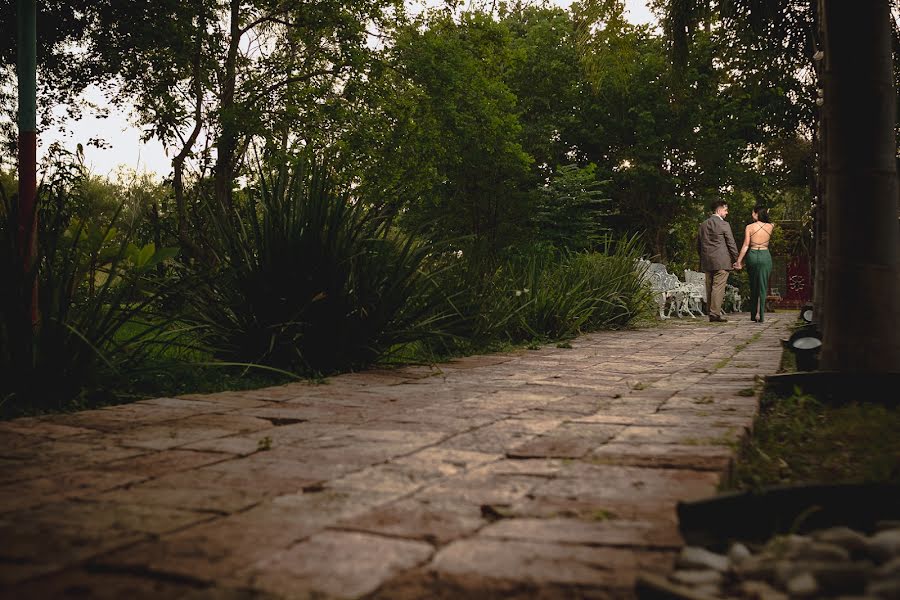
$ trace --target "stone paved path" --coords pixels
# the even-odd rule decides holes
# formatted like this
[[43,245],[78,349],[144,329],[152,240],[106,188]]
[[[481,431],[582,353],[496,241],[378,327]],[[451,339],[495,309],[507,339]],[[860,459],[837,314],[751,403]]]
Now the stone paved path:
[[81,413],[0,422],[0,597],[14,599],[89,598],[93,599],[420,598],[629,598],[639,569],[666,571],[682,542],[677,529],[675,502],[711,495],[731,462],[735,446],[758,411],[759,377],[776,372],[792,315],[781,312],[759,325],[738,314],[727,324],[676,318],[655,329],[588,334],[573,341],[571,346],[466,358],[441,365],[341,375],[322,385],[296,384],[253,391],[156,399]]

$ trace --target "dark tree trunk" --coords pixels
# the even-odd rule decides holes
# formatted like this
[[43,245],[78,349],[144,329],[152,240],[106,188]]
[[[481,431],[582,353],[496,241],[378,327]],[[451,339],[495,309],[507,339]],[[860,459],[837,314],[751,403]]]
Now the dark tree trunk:
[[238,142],[237,135],[235,98],[238,48],[241,36],[240,25],[240,0],[230,0],[230,33],[229,46],[224,65],[222,97],[219,106],[221,122],[221,130],[216,147],[216,163],[214,169],[215,196],[221,208],[230,214],[232,206],[232,190],[235,158]]
[[826,166],[825,174],[827,243],[824,298],[823,345],[820,360],[820,370],[865,373],[900,372],[900,231],[898,227],[898,200],[895,128],[895,93],[893,82],[889,1],[820,0],[819,6],[825,32],[825,81],[824,90]]
[[193,67],[195,104],[194,111],[194,127],[179,153],[173,160],[173,186],[177,215],[177,226],[179,242],[182,249],[188,256],[198,259],[202,258],[203,252],[192,236],[184,188],[184,163],[192,151],[202,127],[203,86],[202,79],[202,52],[204,23],[201,19],[197,35],[197,45]]

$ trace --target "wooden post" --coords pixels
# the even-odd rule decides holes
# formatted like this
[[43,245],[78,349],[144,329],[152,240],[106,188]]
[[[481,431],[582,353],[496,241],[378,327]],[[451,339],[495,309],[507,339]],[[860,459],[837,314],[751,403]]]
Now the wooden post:
[[[34,267],[36,241],[37,214],[36,209],[36,148],[37,144],[36,133],[36,0],[17,0],[18,55],[17,68],[18,90],[18,216],[17,245],[21,254],[22,267],[27,276]],[[37,310],[36,277],[31,294],[31,300],[26,319],[30,319],[32,327],[38,320]]]

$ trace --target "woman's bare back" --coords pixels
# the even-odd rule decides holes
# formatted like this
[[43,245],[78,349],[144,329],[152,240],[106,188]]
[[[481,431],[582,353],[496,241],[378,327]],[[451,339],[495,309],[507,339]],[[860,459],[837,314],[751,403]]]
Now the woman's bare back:
[[750,243],[750,249],[767,249],[772,233],[774,226],[772,223],[755,222],[746,226],[746,233],[749,237]]

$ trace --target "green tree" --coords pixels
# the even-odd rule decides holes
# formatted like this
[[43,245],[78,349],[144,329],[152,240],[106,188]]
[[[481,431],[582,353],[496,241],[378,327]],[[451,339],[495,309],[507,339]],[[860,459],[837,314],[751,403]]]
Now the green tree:
[[510,32],[511,61],[505,79],[512,93],[516,95],[518,116],[522,129],[522,146],[534,159],[533,168],[542,179],[546,180],[559,167],[572,162],[572,131],[578,126],[580,97],[586,85],[576,46],[574,42],[576,25],[572,14],[561,8],[544,5],[536,6],[517,4],[507,12],[501,11],[500,21]]
[[396,67],[418,90],[416,107],[406,114],[417,118],[416,122],[407,121],[409,139],[414,138],[413,149],[428,149],[430,155],[424,159],[431,176],[429,188],[409,205],[403,216],[408,225],[425,230],[432,239],[449,240],[467,238],[466,248],[475,254],[491,256],[521,235],[528,218],[529,168],[532,160],[521,144],[522,127],[517,116],[516,98],[503,78],[511,60],[509,29],[484,12],[467,12],[460,14],[458,22],[444,11],[429,13],[399,32],[390,57]]
[[541,187],[534,221],[536,228],[536,239],[552,242],[555,247],[576,250],[595,249],[607,228],[603,225],[609,199],[605,197],[604,186],[607,182],[599,182],[596,177],[596,165],[590,164],[582,168],[575,165],[564,165],[558,168],[549,182]]

